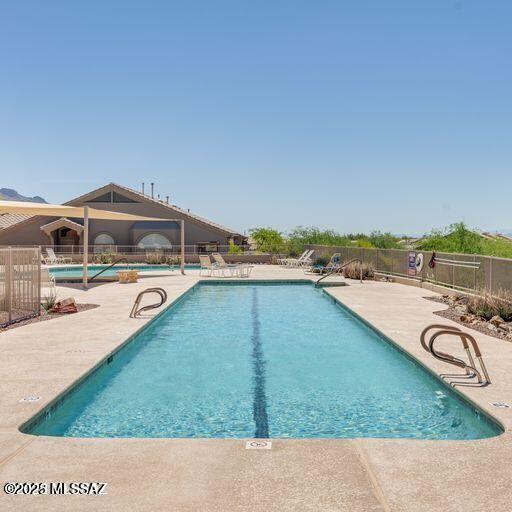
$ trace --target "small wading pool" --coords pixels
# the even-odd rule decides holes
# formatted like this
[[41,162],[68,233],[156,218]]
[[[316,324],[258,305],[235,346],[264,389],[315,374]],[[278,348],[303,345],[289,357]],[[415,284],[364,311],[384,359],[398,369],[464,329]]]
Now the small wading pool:
[[477,439],[499,435],[502,431],[499,426],[384,338],[323,292],[309,284],[236,284],[200,283],[97,369],[48,411],[28,423],[24,431],[40,435],[85,437],[330,438],[369,437],[435,439]]
[[[154,271],[167,272],[173,270],[179,270],[179,265],[161,265],[122,264],[116,265],[103,272],[100,277],[113,277],[117,276],[117,272],[121,270],[137,270],[142,273],[147,272],[156,272]],[[49,271],[57,280],[62,280],[72,278],[77,278],[81,279],[83,275],[83,269],[81,265],[77,265],[75,266],[51,267],[50,266]],[[88,265],[88,274],[89,278],[100,271],[106,269],[110,265]],[[186,265],[187,269],[199,268],[199,265]]]

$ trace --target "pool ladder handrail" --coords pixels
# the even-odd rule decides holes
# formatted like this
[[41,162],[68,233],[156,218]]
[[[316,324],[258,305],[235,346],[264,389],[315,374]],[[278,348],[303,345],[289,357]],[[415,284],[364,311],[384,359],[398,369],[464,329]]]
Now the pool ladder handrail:
[[362,266],[363,262],[360,258],[352,258],[344,263],[338,267],[332,270],[326,274],[322,276],[315,282],[315,286],[316,286],[324,279],[336,273],[338,273],[345,267],[351,263],[358,261],[361,265],[360,270],[360,283],[362,284],[363,280],[362,276],[363,274],[363,270]]
[[127,258],[123,258],[125,257],[121,258],[120,258],[106,267],[107,268],[102,269],[89,279],[89,283],[91,282],[97,277],[102,274],[106,271],[113,267],[117,264],[123,261],[125,261],[128,265],[128,261]]
[[[480,387],[487,386],[491,381],[480,350],[478,344],[473,336],[454,326],[441,324],[433,324],[426,327],[422,332],[420,336],[420,341],[423,348],[437,359],[464,369],[465,374],[440,374],[440,377],[446,380],[453,386],[461,386]],[[469,364],[465,361],[450,354],[436,350],[433,345],[439,337],[445,335],[449,335],[459,337],[468,358]],[[480,367],[481,371],[477,370],[470,346],[472,348]],[[427,332],[436,329],[427,342],[426,339]],[[453,378],[467,379],[468,382],[452,380]],[[470,379],[477,377],[477,382],[469,382]],[[482,380],[482,373],[484,377]]]
[[[167,301],[167,295],[166,291],[162,288],[158,287],[148,288],[140,292],[137,296],[133,306],[130,313],[130,318],[136,318],[141,312],[159,308],[161,306]],[[157,293],[160,297],[160,303],[150,304],[145,306],[139,307],[143,296],[148,293]]]

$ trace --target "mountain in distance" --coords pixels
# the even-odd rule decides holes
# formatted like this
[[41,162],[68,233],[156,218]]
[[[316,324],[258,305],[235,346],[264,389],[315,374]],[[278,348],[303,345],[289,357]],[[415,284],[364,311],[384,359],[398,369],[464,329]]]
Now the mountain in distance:
[[48,203],[45,199],[39,196],[35,196],[31,197],[20,195],[16,190],[8,188],[0,188],[0,200],[2,200],[28,202],[43,203]]

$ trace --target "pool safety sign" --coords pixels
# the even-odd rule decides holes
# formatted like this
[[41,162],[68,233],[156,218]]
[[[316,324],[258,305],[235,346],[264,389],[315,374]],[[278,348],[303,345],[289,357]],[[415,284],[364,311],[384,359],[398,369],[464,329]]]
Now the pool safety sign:
[[415,276],[421,273],[423,266],[424,257],[422,253],[413,252],[409,252],[408,261],[408,274],[411,276]]

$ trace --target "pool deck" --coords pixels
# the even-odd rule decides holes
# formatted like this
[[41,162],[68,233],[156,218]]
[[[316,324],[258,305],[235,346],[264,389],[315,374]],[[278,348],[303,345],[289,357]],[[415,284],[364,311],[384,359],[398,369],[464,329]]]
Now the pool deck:
[[[512,409],[494,409],[489,402],[502,401],[512,403],[512,344],[471,331],[481,346],[493,384],[485,388],[458,388],[474,402],[499,420],[507,431],[495,438],[473,441],[430,441],[399,439],[314,440],[306,439],[273,440],[272,450],[247,450],[243,439],[87,439],[34,436],[20,433],[18,428],[148,322],[153,315],[135,319],[127,318],[137,292],[149,286],[162,286],[172,302],[199,280],[198,270],[190,270],[185,277],[177,272],[169,276],[146,277],[135,284],[108,283],[93,285],[85,292],[76,285],[58,286],[59,298],[74,296],[78,302],[97,303],[100,307],[65,317],[28,325],[0,333],[0,482],[107,482],[107,496],[9,496],[0,491],[0,511],[118,511],[266,511],[362,512],[381,511],[442,512],[465,510],[503,512],[512,510]],[[368,321],[436,373],[446,371],[447,367],[422,350],[419,344],[419,334],[427,324],[452,322],[432,314],[444,306],[422,298],[435,294],[425,289],[393,283],[347,281],[349,286],[326,288],[327,292]],[[251,278],[267,280],[309,278],[301,271],[260,264],[254,268]],[[19,402],[26,396],[41,396],[37,402]]]

